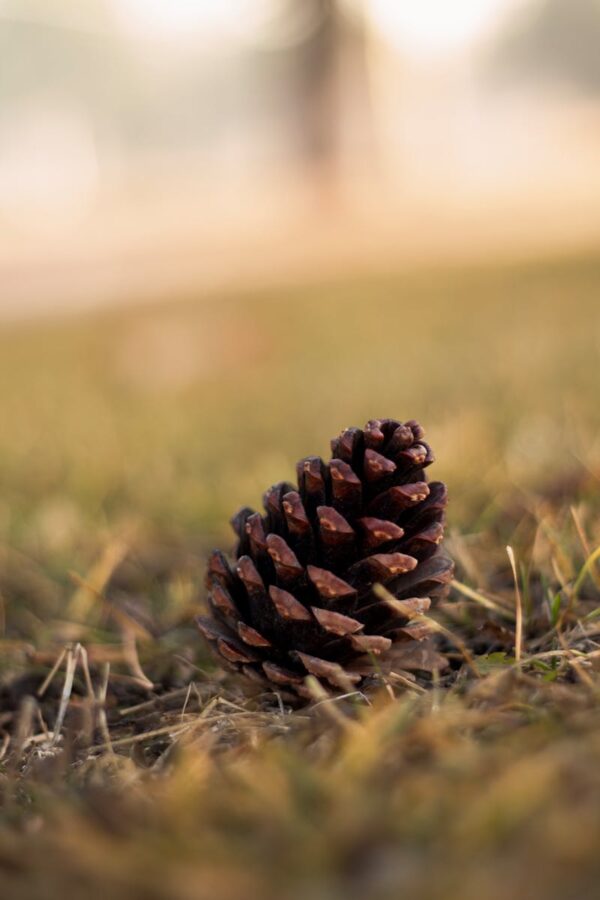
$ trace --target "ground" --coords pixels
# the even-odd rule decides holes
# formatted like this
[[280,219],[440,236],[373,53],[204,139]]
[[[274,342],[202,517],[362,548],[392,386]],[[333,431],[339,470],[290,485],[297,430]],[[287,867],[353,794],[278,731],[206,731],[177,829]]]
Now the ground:
[[[235,900],[239,897],[377,898],[582,897],[594,895],[600,870],[599,583],[595,549],[600,543],[598,478],[600,471],[598,382],[600,257],[389,274],[377,278],[179,300],[152,307],[8,325],[0,333],[0,533],[0,667],[0,873],[6,896],[36,900],[64,896]],[[343,427],[384,415],[421,420],[438,458],[432,471],[449,485],[448,548],[458,566],[450,599],[433,613],[449,670],[387,679],[377,690],[295,709],[254,692],[216,667],[192,622],[203,606],[202,569],[209,548],[231,546],[228,519],[239,505],[256,505],[265,486],[292,476],[295,459],[328,450],[328,439]]]

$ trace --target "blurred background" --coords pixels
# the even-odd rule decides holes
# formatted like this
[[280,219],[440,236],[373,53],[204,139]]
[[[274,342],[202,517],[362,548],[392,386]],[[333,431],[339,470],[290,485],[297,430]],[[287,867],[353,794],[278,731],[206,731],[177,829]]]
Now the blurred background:
[[296,458],[327,451],[327,440],[343,427],[378,415],[422,419],[438,454],[437,475],[451,482],[453,526],[473,532],[526,491],[575,493],[596,485],[600,457],[598,387],[600,256],[600,2],[596,0],[301,0],[0,0],[0,532],[16,567],[28,559],[63,580],[66,568],[90,562],[109,537],[142,529],[207,542],[226,539],[228,517],[239,504],[256,504],[265,485],[291,476]]
[[0,0],[0,287],[3,314],[82,307],[219,287],[261,284],[424,261],[528,254],[590,245],[600,230],[600,105],[600,7],[597,0],[421,0],[417,4],[390,0],[222,0]]

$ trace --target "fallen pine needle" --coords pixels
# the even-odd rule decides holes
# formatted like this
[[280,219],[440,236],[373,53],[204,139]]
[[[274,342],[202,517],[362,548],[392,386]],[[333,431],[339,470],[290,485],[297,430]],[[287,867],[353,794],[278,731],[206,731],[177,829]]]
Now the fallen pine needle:
[[507,546],[506,551],[509,558],[515,585],[516,626],[515,631],[515,661],[518,666],[521,662],[522,652],[523,630],[523,612],[521,595],[518,581],[518,577],[515,558],[513,550],[511,546]]
[[464,596],[478,603],[484,607],[510,620],[514,620],[514,613],[510,610],[505,609],[501,606],[479,592],[457,580],[453,579],[451,583],[452,587]]

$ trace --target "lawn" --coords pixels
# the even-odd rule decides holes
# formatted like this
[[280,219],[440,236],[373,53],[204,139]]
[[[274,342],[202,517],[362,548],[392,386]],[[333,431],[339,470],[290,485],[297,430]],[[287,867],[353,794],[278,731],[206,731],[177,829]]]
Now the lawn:
[[[600,256],[512,265],[415,271],[349,281],[195,298],[50,320],[6,323],[0,332],[0,669],[0,879],[10,900],[62,897],[236,900],[240,897],[319,898],[581,898],[594,895],[600,871],[600,680],[600,576],[593,553],[599,545],[600,407]],[[458,566],[450,599],[434,612],[449,671],[389,680],[372,694],[315,702],[294,711],[218,670],[192,621],[204,605],[203,566],[208,550],[233,544],[228,521],[239,505],[256,506],[270,483],[293,477],[295,460],[310,453],[327,454],[329,439],[344,427],[381,416],[420,420],[437,456],[431,475],[447,482],[450,495],[447,545]],[[515,557],[516,584],[506,546]]]

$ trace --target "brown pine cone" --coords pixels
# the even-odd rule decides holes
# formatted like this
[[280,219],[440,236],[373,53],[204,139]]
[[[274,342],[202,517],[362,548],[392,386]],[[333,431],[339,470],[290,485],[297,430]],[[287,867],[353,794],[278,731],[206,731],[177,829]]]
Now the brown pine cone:
[[[356,689],[373,669],[372,653],[388,664],[400,644],[403,656],[428,634],[421,621],[410,621],[410,612],[425,613],[432,601],[446,593],[454,566],[441,550],[448,492],[442,482],[427,482],[424,470],[434,458],[417,421],[370,420],[364,429],[349,428],[331,442],[332,458],[328,464],[318,457],[305,457],[297,466],[298,485],[280,482],[263,494],[264,515],[243,507],[231,521],[238,539],[233,566],[219,549],[210,555],[207,574],[209,616],[197,619],[201,631],[215,646],[222,661],[268,687],[306,697],[305,676],[312,674],[328,689],[343,690]],[[376,596],[372,589],[377,582],[404,605]]]

